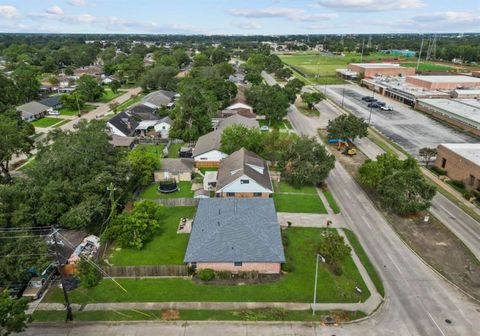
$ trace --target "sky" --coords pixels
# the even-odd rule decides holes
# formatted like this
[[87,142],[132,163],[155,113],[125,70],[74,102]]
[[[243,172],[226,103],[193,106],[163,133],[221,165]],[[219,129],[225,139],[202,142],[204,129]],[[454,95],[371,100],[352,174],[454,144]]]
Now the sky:
[[205,34],[209,35],[222,34],[250,35],[311,34],[386,33],[480,32],[480,0],[319,0],[315,1],[299,0],[177,0],[37,0],[0,0],[0,32],[71,33],[120,33],[165,34]]

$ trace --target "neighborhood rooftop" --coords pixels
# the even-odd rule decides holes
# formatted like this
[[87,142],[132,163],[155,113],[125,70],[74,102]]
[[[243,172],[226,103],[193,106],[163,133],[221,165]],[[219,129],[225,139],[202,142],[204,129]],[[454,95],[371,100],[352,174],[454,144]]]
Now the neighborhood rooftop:
[[479,166],[480,166],[480,143],[459,143],[455,144],[442,144],[442,147],[443,146],[475,164]]
[[211,199],[201,199],[198,208],[194,221],[184,261],[188,263],[193,262],[273,262],[284,263],[285,259],[280,232],[280,228],[272,199],[256,199],[215,198]]
[[221,142],[220,144],[221,138],[222,130],[216,130],[199,137],[193,152],[193,156],[197,156],[210,151],[213,150],[219,150],[221,146]]

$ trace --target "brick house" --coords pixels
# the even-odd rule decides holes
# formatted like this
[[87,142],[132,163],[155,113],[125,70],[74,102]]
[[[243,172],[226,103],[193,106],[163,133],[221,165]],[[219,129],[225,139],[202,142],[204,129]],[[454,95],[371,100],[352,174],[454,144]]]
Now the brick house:
[[233,272],[246,271],[255,271],[265,274],[278,274],[281,270],[281,264],[285,262],[284,252],[280,232],[280,227],[272,199],[259,199],[214,198],[210,199],[201,199],[194,220],[184,260],[190,266],[200,270],[208,268],[218,271],[229,271]]
[[267,162],[254,153],[249,151],[242,147],[241,149],[233,153],[228,157],[221,161],[218,172],[218,177],[216,187],[216,197],[238,197],[236,198],[251,197],[268,198],[272,196],[273,192],[273,188],[268,167]]
[[463,181],[467,189],[480,191],[480,144],[471,144],[466,143],[462,144],[442,144],[438,146],[435,166],[445,170],[448,177],[453,180]]

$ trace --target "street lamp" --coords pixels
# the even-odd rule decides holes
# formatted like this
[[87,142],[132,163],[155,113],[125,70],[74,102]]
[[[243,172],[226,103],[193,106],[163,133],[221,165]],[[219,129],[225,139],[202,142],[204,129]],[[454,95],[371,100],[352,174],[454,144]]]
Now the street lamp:
[[342,96],[342,102],[341,106],[344,107],[344,102],[345,92],[345,88],[346,84],[344,83],[343,87]]
[[[370,109],[369,117],[368,121],[368,125],[370,126],[372,113],[373,107],[373,102],[374,104],[373,100],[370,104],[371,104]],[[374,98],[375,91],[373,89],[372,93],[373,91],[372,95],[372,98]]]
[[325,262],[325,258],[319,254],[317,254],[316,257],[316,269],[315,273],[314,292],[314,296],[312,310],[312,315],[315,315],[316,303],[317,288],[318,276],[318,268],[319,260],[321,260],[324,264]]

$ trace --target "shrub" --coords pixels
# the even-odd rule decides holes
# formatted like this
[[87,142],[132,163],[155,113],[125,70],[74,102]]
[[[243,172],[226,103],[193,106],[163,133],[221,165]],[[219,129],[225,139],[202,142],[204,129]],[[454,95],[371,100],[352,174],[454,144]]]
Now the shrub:
[[334,265],[333,266],[333,270],[332,270],[334,275],[339,276],[343,275],[343,269],[340,264],[336,264]]
[[289,228],[292,226],[292,222],[291,221],[287,221],[287,224]]
[[455,187],[459,188],[460,189],[465,189],[465,183],[463,181],[455,180],[450,180],[449,183],[450,184]]
[[447,173],[447,171],[441,168],[434,166],[433,166],[429,168],[431,169],[431,170],[439,175],[446,175]]
[[292,263],[288,262],[286,262],[281,265],[281,268],[284,273],[285,272],[293,272],[294,268]]
[[231,278],[231,272],[227,271],[218,271],[220,272],[216,272],[216,277],[218,277],[218,278],[223,280],[227,280]]
[[77,264],[76,271],[76,275],[79,279],[81,287],[86,288],[91,288],[97,285],[100,281],[102,277],[100,271],[93,265],[93,261],[90,262],[84,259],[80,259]]
[[250,279],[254,280],[258,279],[258,274],[260,274],[256,271],[242,271],[238,273],[238,277],[241,279]]
[[204,269],[199,272],[199,276],[202,281],[209,281],[213,280],[214,276],[215,275],[213,270],[211,269]]
[[476,197],[473,192],[469,191],[466,191],[462,193],[462,195],[465,199],[469,200],[474,197]]

